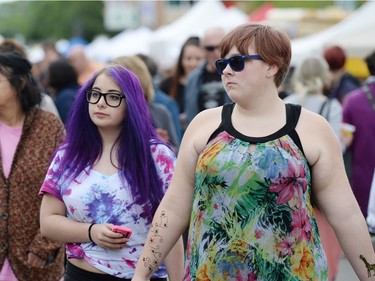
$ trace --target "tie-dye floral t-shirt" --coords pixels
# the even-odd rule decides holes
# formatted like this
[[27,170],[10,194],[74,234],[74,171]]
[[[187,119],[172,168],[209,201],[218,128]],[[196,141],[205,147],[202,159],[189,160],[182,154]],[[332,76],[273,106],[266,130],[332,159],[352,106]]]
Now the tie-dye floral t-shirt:
[[[197,280],[214,281],[229,280],[268,281],[327,280],[327,268],[325,254],[322,248],[311,200],[311,178],[309,165],[303,153],[299,138],[294,128],[298,120],[301,108],[293,105],[286,105],[287,115],[287,124],[277,132],[269,136],[258,138],[245,136],[235,130],[231,122],[231,115],[234,105],[225,105],[223,111],[221,124],[211,137],[198,159],[196,170],[195,188],[186,257],[185,280]],[[249,149],[251,144],[255,145],[255,149]]]
[[[91,242],[87,243],[68,243],[66,246],[66,253],[68,258],[83,259],[91,265],[100,270],[108,274],[121,278],[131,278],[133,274],[145,242],[150,225],[145,219],[141,217],[142,207],[134,203],[130,192],[130,188],[127,183],[123,183],[119,174],[108,176],[102,174],[92,169],[87,168],[76,178],[72,181],[66,181],[60,179],[57,184],[54,175],[63,152],[61,150],[55,157],[49,168],[47,175],[39,193],[41,194],[48,193],[63,201],[67,208],[67,217],[75,221],[89,223],[93,222],[98,223],[111,223],[115,225],[122,225],[131,228],[133,232],[126,247],[119,250],[110,250],[104,249]],[[173,174],[175,162],[175,156],[171,150],[164,145],[160,144],[156,144],[151,146],[152,155],[155,162],[159,177],[162,183],[164,191],[168,188]],[[166,277],[167,273],[164,264],[155,272],[154,277]]]

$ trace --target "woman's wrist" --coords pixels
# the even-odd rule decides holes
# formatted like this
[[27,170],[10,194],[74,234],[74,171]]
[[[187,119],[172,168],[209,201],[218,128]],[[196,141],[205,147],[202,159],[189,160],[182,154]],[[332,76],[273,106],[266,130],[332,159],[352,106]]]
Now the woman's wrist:
[[95,243],[92,238],[91,233],[92,227],[96,224],[94,223],[93,223],[89,226],[88,231],[88,236],[89,240],[93,243]]

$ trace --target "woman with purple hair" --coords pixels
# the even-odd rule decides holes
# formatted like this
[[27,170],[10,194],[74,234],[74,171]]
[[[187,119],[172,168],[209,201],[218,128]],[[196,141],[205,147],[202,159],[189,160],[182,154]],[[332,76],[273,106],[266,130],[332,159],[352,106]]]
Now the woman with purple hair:
[[[156,136],[139,80],[133,73],[123,67],[115,65],[104,68],[96,73],[78,92],[66,125],[67,137],[65,141],[56,152],[40,192],[43,197],[41,208],[41,230],[43,235],[51,239],[66,243],[67,262],[65,276],[65,281],[119,280],[130,280],[133,276],[136,264],[142,251],[152,218],[171,180],[175,162],[175,154]],[[171,253],[150,280],[167,280],[167,273],[170,280],[181,280],[183,268],[183,248],[181,238]],[[113,232],[114,226],[122,226],[132,229],[132,236],[126,239],[122,234]]]

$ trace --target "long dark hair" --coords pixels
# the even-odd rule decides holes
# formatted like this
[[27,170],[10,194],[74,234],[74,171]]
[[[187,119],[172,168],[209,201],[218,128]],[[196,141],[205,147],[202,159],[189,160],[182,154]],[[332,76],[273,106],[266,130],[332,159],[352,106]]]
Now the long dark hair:
[[69,178],[71,181],[76,177],[88,166],[92,166],[102,153],[102,140],[97,127],[90,118],[85,94],[87,90],[91,88],[98,76],[104,74],[111,78],[121,89],[124,94],[127,108],[127,112],[120,135],[116,141],[118,148],[118,160],[119,169],[123,182],[128,182],[135,203],[143,205],[144,212],[140,215],[150,221],[155,211],[163,196],[163,192],[152,155],[150,145],[153,143],[162,143],[157,137],[154,129],[143,92],[138,79],[134,74],[125,68],[119,65],[111,65],[96,73],[86,84],[82,86],[78,92],[66,125],[67,132],[67,136],[65,141],[60,148],[65,150],[56,175],[59,179],[68,169],[71,174]]
[[178,95],[179,85],[181,77],[185,76],[186,74],[182,64],[184,53],[185,50],[187,46],[195,46],[199,47],[200,45],[200,41],[199,37],[195,36],[190,36],[184,43],[181,48],[181,50],[176,64],[172,76],[172,80],[170,89],[168,94],[176,100]]
[[27,59],[22,57],[19,53],[15,52],[1,53],[0,51],[0,71],[8,80],[10,84],[15,90],[18,98],[21,104],[22,109],[25,114],[41,103],[42,97],[41,91],[35,82],[32,76],[31,71],[32,67],[30,63]]

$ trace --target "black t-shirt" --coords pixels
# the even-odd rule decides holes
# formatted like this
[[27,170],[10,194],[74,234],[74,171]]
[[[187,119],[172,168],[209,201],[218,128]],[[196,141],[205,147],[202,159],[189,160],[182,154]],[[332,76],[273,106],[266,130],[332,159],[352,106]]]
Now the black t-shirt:
[[223,86],[220,75],[216,72],[209,72],[205,69],[201,78],[202,82],[198,95],[198,106],[199,112],[209,108],[217,107],[223,105],[225,102],[226,93]]

